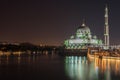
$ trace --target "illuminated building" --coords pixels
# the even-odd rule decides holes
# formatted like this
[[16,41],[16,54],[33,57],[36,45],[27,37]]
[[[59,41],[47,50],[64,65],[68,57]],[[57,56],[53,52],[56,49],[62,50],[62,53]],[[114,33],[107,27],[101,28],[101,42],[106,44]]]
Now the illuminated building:
[[106,5],[105,12],[105,17],[104,15],[105,19],[105,28],[104,31],[105,29],[104,34],[105,42],[104,40],[105,48],[105,49],[109,49],[109,31],[108,18],[108,9]]
[[98,39],[97,36],[92,36],[91,32],[88,26],[84,25],[86,24],[84,23],[80,26],[79,26],[75,34],[70,37],[70,39],[65,40],[64,43],[66,49],[85,49],[89,46],[98,46],[102,45],[102,40]]

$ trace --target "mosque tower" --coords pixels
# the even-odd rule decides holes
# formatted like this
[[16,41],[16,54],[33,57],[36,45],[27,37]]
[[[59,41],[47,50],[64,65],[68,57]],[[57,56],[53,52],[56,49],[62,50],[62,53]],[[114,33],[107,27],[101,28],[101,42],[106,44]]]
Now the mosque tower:
[[104,32],[104,36],[105,42],[104,40],[105,49],[109,49],[109,31],[108,18],[108,7],[106,5],[105,10],[105,17],[104,15],[105,19],[105,23],[104,30],[105,30]]

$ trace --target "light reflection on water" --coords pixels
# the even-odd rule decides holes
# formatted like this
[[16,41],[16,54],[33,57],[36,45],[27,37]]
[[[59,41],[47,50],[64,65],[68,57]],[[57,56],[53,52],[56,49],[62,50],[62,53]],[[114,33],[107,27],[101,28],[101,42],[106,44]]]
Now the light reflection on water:
[[72,80],[118,80],[116,79],[118,78],[113,76],[118,76],[119,78],[120,74],[120,60],[105,59],[101,59],[97,58],[93,59],[92,60],[87,58],[88,57],[74,56],[68,56],[66,57],[65,58],[65,69],[66,75],[70,77],[71,79]]
[[5,57],[1,56],[3,57],[0,56],[0,65],[2,65],[3,63],[3,65],[16,64],[28,64],[35,63],[35,59],[37,59],[37,57],[35,56],[31,56],[33,57],[29,56],[22,57],[20,56],[3,56]]

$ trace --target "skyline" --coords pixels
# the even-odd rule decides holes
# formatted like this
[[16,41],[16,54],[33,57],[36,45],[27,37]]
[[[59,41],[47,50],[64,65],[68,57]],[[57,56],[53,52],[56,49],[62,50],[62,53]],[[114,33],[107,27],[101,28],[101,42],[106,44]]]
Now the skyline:
[[86,24],[90,29],[93,35],[97,35],[98,37],[104,41],[104,16],[105,12],[104,11],[106,2],[108,4],[109,16],[110,39],[110,43],[113,44],[120,44],[119,39],[120,41],[119,35],[120,23],[119,25],[120,17],[119,13],[120,14],[119,10],[120,10],[118,7],[120,7],[119,3],[120,1],[113,1],[103,0],[99,1],[93,0],[80,0],[82,1],[76,0],[60,0],[56,1],[54,0],[48,1],[50,0],[42,1],[37,0],[13,1],[15,0],[10,1],[6,0],[5,2],[4,0],[0,6],[0,12],[1,10],[0,17],[1,17],[0,20],[1,21],[0,28],[1,26],[0,33],[0,41],[2,42],[6,41],[7,42],[28,42],[36,44],[56,45],[61,45],[65,39],[69,38],[71,35],[75,33],[77,28],[82,24],[84,18]]

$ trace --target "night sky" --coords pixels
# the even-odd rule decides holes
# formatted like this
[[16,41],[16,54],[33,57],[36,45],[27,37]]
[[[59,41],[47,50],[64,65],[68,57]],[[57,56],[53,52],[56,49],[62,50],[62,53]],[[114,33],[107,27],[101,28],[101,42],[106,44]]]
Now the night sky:
[[2,0],[4,1],[0,2],[0,41],[2,42],[6,41],[7,42],[29,42],[35,44],[39,44],[56,45],[60,45],[63,43],[64,39],[68,39],[71,35],[75,33],[77,28],[82,24],[84,18],[86,25],[90,28],[93,35],[97,35],[98,38],[104,39],[103,35],[104,33],[104,10],[106,3],[108,4],[109,12],[109,17],[110,37],[110,43],[113,44],[120,44],[120,18],[120,1],[118,0],[19,0],[21,1],[15,0]]

